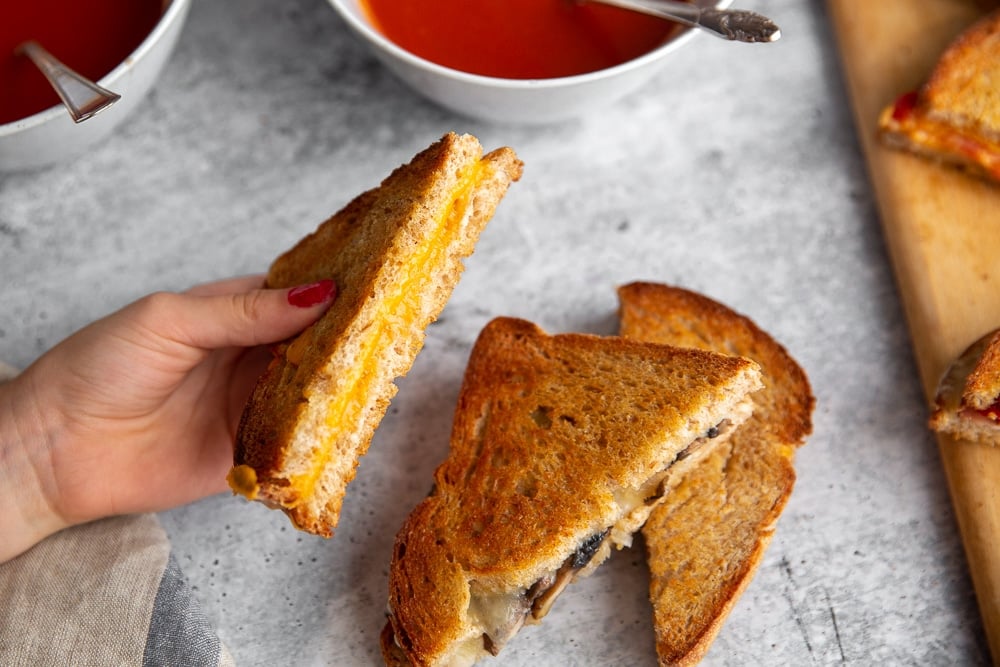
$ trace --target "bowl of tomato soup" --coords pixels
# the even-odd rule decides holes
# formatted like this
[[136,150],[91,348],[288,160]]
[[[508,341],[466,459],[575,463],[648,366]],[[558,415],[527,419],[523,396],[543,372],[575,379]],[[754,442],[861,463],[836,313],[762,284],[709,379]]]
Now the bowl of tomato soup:
[[[581,116],[637,89],[658,71],[668,55],[693,37],[694,31],[669,21],[610,6],[571,0],[388,0],[328,0],[350,29],[371,47],[376,57],[413,89],[445,107],[471,117],[507,123],[548,123]],[[732,0],[693,0],[707,6],[726,7]]]
[[[4,97],[0,112],[0,171],[12,171],[42,167],[79,157],[85,149],[107,138],[115,127],[136,107],[153,85],[173,50],[189,9],[191,0],[40,0],[11,3],[0,22],[0,87]],[[35,40],[67,66],[121,96],[119,101],[87,120],[75,124],[54,91],[38,70],[25,56],[15,53],[16,46],[30,39]]]

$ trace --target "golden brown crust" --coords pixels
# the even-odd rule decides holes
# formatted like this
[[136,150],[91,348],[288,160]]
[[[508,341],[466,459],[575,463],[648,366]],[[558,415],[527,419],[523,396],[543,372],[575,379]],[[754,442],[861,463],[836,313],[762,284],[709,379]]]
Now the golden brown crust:
[[266,279],[269,287],[287,287],[332,277],[338,286],[338,297],[323,317],[294,340],[276,347],[276,356],[256,386],[241,418],[230,481],[235,491],[284,510],[298,528],[321,535],[332,536],[345,490],[395,390],[394,380],[407,372],[422,345],[425,327],[438,316],[460,276],[463,258],[471,254],[479,235],[510,183],[520,177],[522,165],[512,150],[503,147],[485,156],[476,137],[448,134],[387,176],[380,186],[362,194],[275,261]]
[[905,150],[962,168],[976,175],[1000,181],[1000,10],[989,13],[958,36],[942,54],[926,82],[913,94],[904,96],[881,111],[878,123],[880,140],[889,147]]
[[[390,569],[389,600],[394,637],[414,664],[434,664],[465,639],[479,640],[469,599],[523,593],[547,573],[557,570],[585,542],[625,518],[621,496],[667,470],[685,448],[733,412],[758,385],[756,365],[747,359],[624,339],[577,334],[548,335],[527,321],[499,317],[484,328],[472,351],[456,409],[449,456],[435,472],[435,491],[416,507],[398,534]],[[645,506],[635,530],[649,512]]]
[[775,439],[793,445],[801,444],[812,431],[811,416],[815,400],[806,374],[783,346],[747,317],[704,295],[685,289],[658,283],[634,282],[619,288],[620,312],[620,334],[631,338],[748,357],[761,365],[766,388],[771,383],[781,390],[756,392],[753,399],[756,406],[770,417],[766,426]]
[[930,116],[959,127],[973,127],[979,133],[994,140],[1000,139],[1000,11],[994,11],[982,18],[958,36],[942,54],[920,94]]
[[734,604],[753,576],[795,482],[792,456],[811,431],[811,416],[815,401],[806,374],[782,346],[750,320],[708,297],[680,288],[651,283],[633,283],[619,288],[621,335],[645,340],[745,356],[760,364],[765,388],[753,395],[754,413],[724,444],[680,481],[653,512],[642,530],[647,547],[658,656],[661,665],[692,665],[701,660]]
[[1000,329],[988,333],[967,347],[953,362],[942,377],[937,389],[929,425],[932,430],[961,440],[991,445],[1000,445],[1000,340]]
[[[512,571],[531,571],[539,560],[556,551],[566,553],[554,540],[566,539],[547,532],[549,524],[580,537],[589,535],[595,527],[567,498],[588,507],[606,506],[611,500],[610,489],[634,486],[662,467],[697,434],[665,444],[670,434],[686,432],[692,414],[733,391],[731,380],[752,366],[746,359],[699,353],[635,341],[582,334],[547,335],[530,322],[499,317],[483,331],[478,354],[469,362],[454,419],[451,454],[434,473],[439,495],[456,494],[465,518],[459,529],[464,536],[451,550],[480,580],[496,575],[509,583]],[[572,465],[567,467],[566,450],[572,450]],[[525,532],[520,520],[537,528]],[[531,584],[531,577],[521,577],[519,585]],[[565,541],[572,547],[579,542],[574,538]],[[499,503],[505,514],[493,512]],[[558,476],[560,484],[546,483]]]
[[384,663],[388,667],[409,667],[411,664],[402,650],[396,642],[394,632],[391,623],[388,620],[380,633],[380,645]]
[[963,393],[963,401],[967,406],[980,410],[984,410],[992,406],[1000,396],[1000,332],[993,332],[987,339],[986,345],[977,362],[966,381]]

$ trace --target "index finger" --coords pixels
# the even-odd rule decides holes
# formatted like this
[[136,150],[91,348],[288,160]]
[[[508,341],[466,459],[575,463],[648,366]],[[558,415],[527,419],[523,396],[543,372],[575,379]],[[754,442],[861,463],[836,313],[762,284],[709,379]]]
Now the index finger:
[[198,296],[215,296],[246,292],[264,287],[265,274],[254,274],[243,276],[233,277],[193,286],[183,293]]

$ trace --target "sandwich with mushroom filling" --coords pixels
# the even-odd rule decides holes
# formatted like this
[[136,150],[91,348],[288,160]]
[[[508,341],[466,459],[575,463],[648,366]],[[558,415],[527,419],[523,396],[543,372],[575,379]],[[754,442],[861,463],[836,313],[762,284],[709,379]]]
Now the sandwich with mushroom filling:
[[932,430],[965,441],[993,445],[1000,445],[1000,329],[983,336],[968,347],[949,367],[939,383],[934,402],[934,410],[928,422]]
[[725,620],[756,571],[795,483],[794,455],[812,429],[812,414],[815,402],[807,376],[786,349],[750,319],[701,294],[668,285],[638,282],[619,287],[620,334],[629,338],[746,356],[759,364],[765,387],[753,394],[754,413],[728,440],[676,481],[663,502],[654,508],[642,529],[650,573],[650,591],[657,651],[660,667],[695,664],[704,656]]
[[751,394],[762,386],[757,364],[744,358],[612,337],[577,334],[549,335],[528,321],[499,317],[484,327],[471,353],[455,412],[449,457],[435,470],[433,491],[411,513],[397,535],[390,566],[388,622],[382,634],[383,654],[388,665],[468,665],[485,656],[498,654],[524,623],[540,622],[564,587],[576,578],[587,575],[609,556],[612,547],[626,547],[669,485],[671,476],[694,465],[751,415]]
[[395,379],[407,373],[423,343],[425,330],[444,307],[479,236],[511,182],[520,178],[522,164],[511,148],[499,148],[485,155],[476,137],[449,133],[393,172],[377,187],[360,195],[272,264],[265,283],[270,287],[287,287],[332,278],[338,287],[337,299],[323,316],[294,339],[275,347],[275,358],[258,381],[243,412],[236,439],[234,465],[227,479],[235,492],[285,512],[298,529],[331,537],[338,520],[345,492],[396,390]]

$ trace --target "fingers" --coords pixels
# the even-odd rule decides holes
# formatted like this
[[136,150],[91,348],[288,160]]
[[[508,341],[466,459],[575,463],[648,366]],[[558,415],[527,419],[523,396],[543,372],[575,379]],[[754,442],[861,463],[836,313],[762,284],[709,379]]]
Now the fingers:
[[[228,294],[218,283],[200,287],[183,294],[161,293],[151,295],[137,302],[136,307],[144,309],[139,316],[145,320],[145,325],[166,338],[192,347],[211,349],[236,346],[245,347],[276,342],[297,334],[318,319],[335,299],[336,287],[332,280],[324,280],[288,289],[253,289]],[[222,282],[238,286],[246,278]]]

